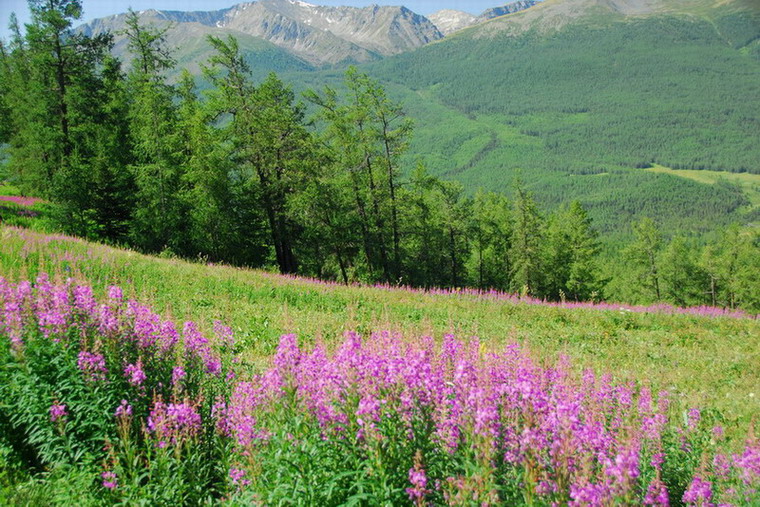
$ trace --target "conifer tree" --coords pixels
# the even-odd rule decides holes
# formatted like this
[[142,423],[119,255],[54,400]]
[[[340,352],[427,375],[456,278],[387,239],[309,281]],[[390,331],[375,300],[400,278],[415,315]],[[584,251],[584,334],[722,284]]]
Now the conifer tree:
[[211,123],[211,113],[198,96],[194,78],[187,70],[183,70],[177,91],[179,99],[177,127],[185,163],[182,174],[182,209],[187,212],[187,234],[181,247],[183,254],[194,257],[204,256],[213,261],[225,261],[233,263],[246,263],[246,253],[252,253],[244,247],[240,240],[240,231],[236,225],[236,200],[231,178],[235,168],[230,159],[230,148],[222,140],[219,131]]
[[143,26],[137,13],[130,10],[127,16],[125,32],[130,52],[133,56],[128,77],[130,100],[129,121],[135,159],[132,169],[137,189],[134,219],[132,223],[133,241],[144,250],[157,252],[167,248],[174,251],[179,250],[185,233],[183,227],[186,223],[181,205],[180,194],[185,158],[178,129],[178,118],[175,88],[166,83],[165,72],[175,65],[166,48],[166,32],[168,28],[159,29]]
[[537,295],[541,293],[543,283],[542,260],[543,222],[540,216],[535,202],[532,197],[525,189],[519,181],[516,185],[513,206],[513,222],[511,238],[510,259],[512,265],[510,287],[512,291],[524,293],[528,295]]
[[12,39],[3,59],[3,78],[6,88],[2,101],[8,111],[8,135],[11,147],[11,169],[20,178],[24,190],[42,195],[56,202],[59,222],[65,231],[88,237],[103,237],[115,240],[129,214],[118,204],[112,204],[110,211],[103,203],[116,197],[122,187],[119,166],[122,161],[119,154],[130,151],[112,141],[124,135],[123,111],[115,111],[113,107],[120,80],[119,63],[109,55],[113,37],[107,33],[89,37],[72,29],[72,25],[82,14],[81,2],[76,0],[30,0],[29,5],[33,20],[26,27],[26,33],[23,37],[14,16],[11,20]]
[[663,251],[660,257],[661,273],[663,285],[664,298],[674,304],[682,306],[706,303],[702,288],[706,286],[706,276],[699,268],[695,261],[694,256],[695,249],[681,236],[675,236]]
[[662,247],[662,239],[661,234],[655,223],[651,218],[646,217],[632,225],[635,239],[625,250],[624,256],[630,263],[634,270],[634,275],[639,285],[650,301],[660,301],[662,297],[660,283],[661,275],[658,257]]
[[371,277],[386,282],[398,282],[403,276],[402,232],[400,218],[400,158],[406,149],[412,128],[411,122],[406,118],[402,106],[388,98],[384,88],[354,67],[350,67],[346,73],[344,83],[346,92],[344,97],[339,97],[337,91],[327,86],[321,95],[311,91],[306,96],[320,108],[320,117],[328,123],[327,138],[336,154],[334,161],[349,175],[355,204],[355,210],[361,230],[367,267]]
[[260,202],[266,216],[277,265],[282,273],[294,273],[299,270],[295,250],[295,242],[298,232],[288,210],[288,201],[296,189],[302,186],[304,175],[313,171],[312,138],[303,125],[303,107],[295,102],[294,94],[276,75],[271,74],[257,87],[252,83],[250,69],[240,53],[237,42],[232,36],[225,40],[210,36],[208,40],[216,51],[205,74],[218,89],[212,102],[218,115],[227,114],[231,119],[225,131],[228,140],[235,147],[232,157],[249,172],[245,178],[260,196]]
[[600,245],[598,241],[598,233],[593,229],[591,220],[587,212],[579,201],[573,201],[564,216],[564,222],[567,233],[567,239],[570,252],[568,278],[566,284],[566,294],[571,298],[577,301],[586,301],[599,297],[603,283],[600,279],[597,262],[597,258],[600,251]]
[[511,266],[509,256],[512,220],[510,204],[505,196],[490,192],[477,192],[473,204],[473,213],[470,227],[471,231],[473,255],[470,262],[471,280],[481,289],[492,288],[502,290],[508,290],[509,286]]

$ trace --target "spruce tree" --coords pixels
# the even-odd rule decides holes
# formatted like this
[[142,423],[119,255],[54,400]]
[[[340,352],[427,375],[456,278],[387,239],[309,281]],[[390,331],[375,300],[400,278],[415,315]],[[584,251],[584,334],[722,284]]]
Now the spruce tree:
[[586,301],[600,297],[601,288],[604,282],[600,279],[599,268],[597,263],[600,250],[597,232],[593,227],[587,212],[579,201],[573,201],[564,216],[564,226],[567,231],[567,244],[570,251],[568,277],[565,284],[567,296],[577,301]]
[[473,210],[470,227],[473,253],[470,264],[471,280],[480,289],[492,288],[502,290],[508,290],[511,270],[509,254],[512,222],[511,205],[505,196],[490,192],[477,192],[473,204]]
[[660,256],[661,273],[663,285],[664,298],[674,304],[680,306],[700,304],[707,302],[702,290],[707,284],[707,276],[698,266],[694,258],[695,248],[691,245],[681,236],[676,236],[669,243]]
[[252,81],[250,69],[241,54],[236,40],[231,36],[224,40],[210,36],[208,40],[216,51],[206,72],[207,76],[217,89],[212,100],[217,115],[228,115],[230,121],[224,128],[226,140],[234,146],[232,157],[247,173],[243,176],[252,191],[256,192],[267,219],[271,244],[274,250],[276,263],[282,273],[297,273],[299,267],[295,247],[298,231],[288,209],[290,196],[303,185],[305,176],[314,171],[311,137],[303,125],[303,107],[295,102],[295,95],[276,75],[271,74],[257,88]]

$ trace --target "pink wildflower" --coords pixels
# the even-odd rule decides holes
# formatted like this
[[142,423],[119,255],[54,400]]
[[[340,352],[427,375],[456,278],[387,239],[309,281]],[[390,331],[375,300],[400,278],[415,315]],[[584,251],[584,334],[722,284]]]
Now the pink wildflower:
[[49,408],[50,420],[54,423],[68,415],[65,404],[61,404],[55,401]]

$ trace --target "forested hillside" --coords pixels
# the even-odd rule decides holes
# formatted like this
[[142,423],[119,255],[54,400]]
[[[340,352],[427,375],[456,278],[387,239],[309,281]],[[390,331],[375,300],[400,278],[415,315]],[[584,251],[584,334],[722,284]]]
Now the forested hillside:
[[[695,49],[720,52],[716,40],[688,37],[702,22],[660,17],[593,26],[583,24],[547,34],[529,31],[517,37],[474,37],[477,29],[416,52],[360,69],[298,74],[299,95],[276,73],[263,77],[237,38],[209,36],[198,45],[204,84],[173,58],[168,29],[147,25],[138,13],[127,14],[123,34],[132,61],[123,62],[112,55],[113,40],[108,32],[92,36],[72,29],[78,10],[33,3],[33,20],[24,33],[17,27],[0,60],[0,109],[4,118],[2,140],[8,143],[7,178],[23,192],[52,201],[47,217],[65,233],[130,246],[144,252],[273,269],[331,280],[426,287],[471,287],[500,290],[554,300],[597,301],[603,299],[760,309],[758,231],[748,223],[753,205],[738,184],[721,180],[711,183],[626,166],[625,157],[636,140],[673,134],[669,147],[708,128],[714,137],[730,136],[747,149],[724,150],[714,156],[754,156],[745,125],[700,127],[692,122],[736,102],[736,92],[751,98],[758,84],[748,81],[756,61],[726,45],[722,83],[736,82],[737,89],[710,103],[680,72],[668,68],[685,47],[683,65],[696,65]],[[624,84],[646,70],[644,50],[676,29],[677,41],[650,59],[661,64],[662,79],[676,79],[692,97],[672,103],[670,129],[656,136],[651,115],[671,106],[643,104],[640,99],[652,77],[646,73],[632,87]],[[619,83],[604,63],[615,47],[609,39],[603,51],[593,44],[605,33],[615,33],[621,68]],[[588,62],[588,75],[572,81],[564,56]],[[5,220],[20,224],[31,218],[27,212],[4,207]],[[731,109],[729,117],[757,118],[752,101],[746,109]],[[631,140],[616,152],[613,124]],[[528,80],[475,71],[499,67]],[[365,72],[390,72],[388,88]],[[694,70],[693,81],[704,83],[712,68]],[[688,116],[675,114],[684,103],[695,104]],[[461,73],[447,73],[460,58]],[[626,131],[640,109],[642,120]],[[570,136],[566,144],[552,142],[555,137]],[[426,72],[423,66],[437,58],[439,63]]]
[[[663,15],[622,19],[608,14],[570,25],[548,34],[531,30],[518,35],[489,28],[491,23],[460,32],[439,43],[364,67],[374,78],[397,84],[413,116],[420,118],[410,153],[426,162],[435,174],[455,178],[469,188],[508,189],[518,172],[542,204],[553,207],[570,198],[580,198],[604,232],[621,231],[633,216],[655,216],[668,230],[708,230],[731,221],[748,222],[758,218],[732,184],[711,185],[634,170],[658,164],[669,168],[760,173],[760,145],[756,142],[760,115],[760,61],[757,50],[760,19],[750,11],[707,10],[710,16]],[[520,14],[496,20],[505,26]]]

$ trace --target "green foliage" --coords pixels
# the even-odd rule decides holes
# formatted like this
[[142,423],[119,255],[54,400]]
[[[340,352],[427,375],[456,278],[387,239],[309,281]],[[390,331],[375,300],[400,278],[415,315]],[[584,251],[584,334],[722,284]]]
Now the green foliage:
[[66,231],[92,238],[104,237],[113,240],[123,239],[129,212],[129,182],[120,176],[129,150],[122,145],[126,133],[125,104],[119,63],[108,55],[112,38],[107,34],[91,38],[72,31],[72,23],[81,15],[81,3],[77,1],[34,2],[29,2],[33,18],[23,38],[16,25],[9,48],[2,53],[3,79],[2,102],[6,109],[6,124],[11,158],[8,172],[17,177],[25,192],[52,198],[58,203],[56,219]]
[[182,204],[177,194],[184,172],[184,156],[177,127],[178,117],[174,88],[164,82],[163,72],[173,67],[174,63],[164,48],[166,29],[162,30],[141,26],[137,14],[132,11],[128,15],[126,33],[130,50],[134,55],[129,78],[130,105],[129,112],[129,130],[134,145],[135,163],[129,167],[136,185],[135,205],[131,235],[134,243],[147,251],[157,252],[166,247],[178,250],[180,233],[184,228]]
[[[465,32],[442,43],[368,66],[373,75],[417,89],[428,89],[442,102],[466,113],[496,114],[528,135],[540,138],[544,148],[531,160],[525,160],[522,165],[573,171],[609,166],[636,166],[653,162],[676,168],[718,168],[736,171],[755,171],[758,155],[751,143],[752,124],[743,119],[759,115],[757,109],[736,108],[736,97],[748,100],[757,94],[750,77],[759,64],[727,46],[719,29],[734,25],[737,41],[757,37],[757,26],[747,13],[718,18],[718,29],[707,20],[664,16],[618,22],[606,19],[597,26],[575,23],[548,37],[531,32],[517,37],[499,34],[477,38]],[[726,90],[715,95],[709,90]]]
[[586,206],[598,230],[614,242],[627,234],[628,223],[646,216],[661,217],[663,228],[686,233],[720,229],[733,221],[751,221],[744,215],[746,200],[735,189],[718,185],[703,185],[635,170],[657,163],[673,168],[756,172],[760,155],[754,142],[760,99],[753,78],[760,63],[727,42],[757,36],[758,22],[747,13],[713,12],[715,23],[696,17],[657,16],[623,21],[603,19],[594,25],[576,23],[549,34],[529,33],[518,35],[466,31],[421,49],[367,65],[364,69],[404,99],[411,114],[418,119],[416,136],[410,147],[411,160],[422,159],[435,175],[459,179],[468,190],[506,191],[519,171],[538,203],[552,211],[577,198]]
[[481,289],[494,289],[507,290],[509,286],[511,261],[509,253],[511,244],[512,232],[511,206],[505,196],[499,194],[480,192],[474,197],[472,223],[473,242],[470,270],[475,285]]
[[661,296],[659,266],[659,254],[662,248],[662,236],[655,222],[650,218],[645,218],[632,225],[636,240],[626,248],[625,257],[631,264],[634,269],[635,276],[638,281],[636,285],[649,292],[649,299],[660,300]]
[[592,227],[591,221],[586,211],[579,201],[573,201],[567,209],[552,215],[548,225],[545,246],[546,251],[545,255],[547,268],[545,293],[551,298],[567,298],[577,301],[586,301],[599,300],[604,285],[599,275],[598,256],[600,249],[598,234]]
[[303,107],[295,102],[294,93],[272,73],[258,86],[254,85],[248,65],[240,52],[236,39],[229,37],[226,41],[210,36],[209,41],[218,53],[210,60],[212,66],[206,70],[206,76],[216,88],[211,97],[210,104],[215,117],[228,115],[231,119],[221,132],[223,140],[233,147],[229,157],[236,163],[237,177],[247,191],[255,195],[258,209],[263,212],[269,228],[270,244],[274,248],[276,263],[282,273],[295,273],[298,269],[298,260],[294,251],[294,244],[297,240],[297,228],[288,215],[288,201],[293,193],[303,186],[303,181],[313,170],[313,143],[303,124]]
[[401,225],[400,172],[401,157],[406,150],[412,127],[401,105],[389,99],[384,88],[351,66],[345,74],[345,93],[342,98],[334,88],[326,87],[322,94],[311,91],[307,92],[307,98],[319,108],[319,118],[326,123],[325,139],[332,152],[332,160],[335,166],[329,170],[332,176],[343,179],[351,188],[354,219],[360,226],[364,268],[372,279],[388,283],[397,282],[402,278],[403,264],[401,247],[402,237]]
[[664,287],[664,299],[677,305],[685,306],[704,299],[703,295],[704,289],[708,286],[704,274],[700,269],[693,254],[694,248],[682,237],[675,237],[661,253],[661,276]]
[[[529,172],[530,184],[519,184],[511,203],[496,194],[467,195],[464,185],[434,177],[421,161],[416,172],[407,169],[415,152],[411,123],[401,102],[375,80],[352,66],[344,75],[343,86],[305,94],[318,114],[310,125],[291,88],[273,74],[257,82],[236,38],[206,40],[214,52],[204,70],[208,89],[199,97],[193,77],[186,70],[176,85],[167,80],[177,66],[166,47],[166,28],[143,27],[136,12],[128,14],[125,33],[134,58],[125,77],[117,60],[103,55],[110,38],[88,39],[69,30],[77,2],[36,6],[35,28],[22,38],[18,30],[2,56],[1,102],[11,117],[11,173],[23,186],[53,197],[46,215],[59,223],[62,230],[86,238],[129,244],[144,252],[238,265],[275,267],[281,272],[343,281],[410,285],[417,287],[474,287],[509,291],[554,300],[598,300],[605,296],[640,302],[670,301],[677,304],[712,304],[732,308],[755,308],[757,282],[750,267],[756,241],[735,241],[714,256],[706,252],[700,268],[678,240],[664,252],[642,228],[622,257],[606,251],[609,262],[602,275],[597,230],[608,231],[644,212],[662,218],[660,227],[715,224],[746,203],[739,186],[720,181],[711,187],[665,174],[610,168],[543,167]],[[542,136],[517,132],[517,123],[504,123],[503,113],[519,117],[546,113],[565,127],[587,124],[591,110],[551,111],[552,101],[480,110],[459,107],[441,94],[447,87],[435,85],[419,94],[427,106],[441,100],[470,114],[461,141],[446,147],[443,156],[459,164],[446,172],[473,186],[467,172],[497,159],[512,168],[499,176],[503,183],[516,165],[503,155],[513,142]],[[35,86],[55,77],[50,69],[79,74],[63,78],[58,95],[19,94],[16,85],[27,81]],[[81,46],[80,59],[52,59],[45,47],[57,40]],[[598,37],[603,28],[575,27],[556,36],[563,42]],[[546,44],[544,57],[563,49],[530,33],[508,43]],[[31,217],[3,208],[10,224],[26,224]],[[438,104],[424,121],[454,113]],[[571,194],[585,198],[549,214]],[[468,37],[455,37],[451,43],[467,54]],[[663,34],[642,21],[648,41]],[[516,147],[516,153],[538,147],[545,140]],[[684,29],[685,44],[695,43],[688,29],[669,20]],[[39,155],[46,163],[37,166],[31,159]],[[401,65],[409,55],[392,60]],[[32,112],[20,109],[27,101]],[[490,52],[490,46],[472,46]]]
[[523,293],[529,295],[539,295],[543,289],[544,279],[541,250],[543,231],[543,222],[532,196],[518,182],[515,191],[515,198],[513,208],[513,232],[510,252],[511,264],[512,262],[510,289],[515,292]]

